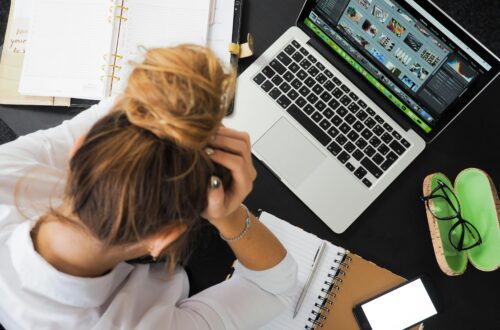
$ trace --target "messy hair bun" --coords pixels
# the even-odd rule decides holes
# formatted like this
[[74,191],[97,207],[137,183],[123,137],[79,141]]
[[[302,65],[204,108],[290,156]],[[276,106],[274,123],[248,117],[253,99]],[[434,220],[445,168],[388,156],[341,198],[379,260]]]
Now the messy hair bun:
[[234,93],[235,77],[234,73],[226,73],[211,50],[207,48],[193,45],[182,45],[174,48],[167,48],[151,49],[146,52],[144,60],[141,64],[137,64],[129,79],[127,88],[118,109],[124,111],[128,119],[132,124],[149,131],[161,139],[169,139],[181,146],[191,149],[202,149],[214,134],[222,119],[226,114]]

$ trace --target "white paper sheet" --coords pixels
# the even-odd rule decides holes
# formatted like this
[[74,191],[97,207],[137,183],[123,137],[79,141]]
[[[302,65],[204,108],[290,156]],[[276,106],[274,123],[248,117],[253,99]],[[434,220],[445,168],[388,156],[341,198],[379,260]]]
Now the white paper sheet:
[[232,40],[233,23],[234,15],[234,8],[235,0],[216,0],[216,5],[214,19],[213,23],[210,27],[208,34],[208,47],[212,49],[221,60],[224,65],[229,66],[231,57],[229,51],[229,46]]

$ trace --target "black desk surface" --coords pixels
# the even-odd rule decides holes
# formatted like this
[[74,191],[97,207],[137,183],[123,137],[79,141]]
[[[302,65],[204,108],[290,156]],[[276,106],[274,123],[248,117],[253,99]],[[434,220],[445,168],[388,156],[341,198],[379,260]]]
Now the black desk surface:
[[[456,120],[442,135],[425,150],[359,218],[343,235],[336,235],[269,172],[261,164],[256,164],[259,175],[253,192],[246,202],[253,211],[261,208],[338,245],[345,247],[362,256],[409,279],[423,273],[430,276],[442,297],[444,312],[426,322],[426,329],[500,329],[500,278],[498,271],[490,273],[481,272],[470,266],[461,277],[448,277],[440,271],[435,259],[423,206],[419,199],[423,179],[427,174],[439,171],[443,172],[453,180],[460,170],[469,167],[478,167],[488,172],[500,188],[500,175],[499,160],[500,140],[498,136],[500,117],[497,94],[500,89],[499,79]],[[247,0],[245,5],[243,32],[252,31],[256,41],[256,56],[260,54],[293,23],[302,5],[302,0]],[[197,249],[188,266],[193,293],[220,281],[227,273],[233,258],[228,248],[218,238],[211,228],[207,227],[203,232],[202,238],[196,242]],[[473,1],[460,1],[438,0],[445,10],[451,11],[461,23],[498,54],[500,50],[498,41],[500,8],[495,0]],[[54,126],[76,114],[76,110],[0,106],[0,116],[19,134],[26,134],[33,131]],[[242,70],[251,63],[252,59],[242,62]]]

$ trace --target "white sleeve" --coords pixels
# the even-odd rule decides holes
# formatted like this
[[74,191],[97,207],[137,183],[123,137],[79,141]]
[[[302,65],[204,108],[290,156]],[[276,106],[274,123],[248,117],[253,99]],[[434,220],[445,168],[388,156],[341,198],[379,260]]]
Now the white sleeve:
[[[89,130],[93,124],[110,110],[114,102],[113,98],[104,100],[79,114],[70,120],[65,121],[60,125],[50,129],[42,130],[20,137],[14,141],[0,146],[0,204],[13,204],[13,195],[18,181],[34,169],[48,169],[65,172],[69,161],[69,153],[77,138]],[[45,185],[49,186],[54,183],[54,178],[46,178],[41,174],[33,184],[41,187]],[[33,189],[39,190],[37,186]]]
[[177,309],[173,316],[173,329],[255,329],[265,324],[286,310],[292,301],[297,283],[297,264],[291,255],[287,254],[281,262],[272,268],[262,271],[252,271],[237,263],[234,274],[231,279],[209,288],[189,298],[180,301],[177,305]]

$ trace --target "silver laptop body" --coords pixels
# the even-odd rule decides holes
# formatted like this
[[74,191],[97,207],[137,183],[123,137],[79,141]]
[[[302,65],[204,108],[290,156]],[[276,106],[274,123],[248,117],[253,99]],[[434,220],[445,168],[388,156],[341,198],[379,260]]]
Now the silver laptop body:
[[[336,233],[343,233],[356,219],[386,188],[425,148],[427,142],[412,128],[404,129],[313,47],[308,43],[311,38],[299,28],[295,26],[290,28],[249,67],[238,78],[237,94],[235,100],[235,111],[233,115],[225,119],[224,125],[250,133],[253,154],[260,160],[295,194],[320,218]],[[262,88],[262,71],[279,54],[289,47],[287,51],[292,54],[291,41],[305,49],[304,53],[314,56],[318,62],[313,64],[329,72],[328,79],[332,76],[340,80],[345,95],[350,95],[351,106],[358,111],[352,114],[348,105],[343,107],[349,111],[341,116],[335,109],[333,115],[342,119],[336,130],[341,126],[345,129],[345,135],[342,130],[335,137],[329,134],[331,127],[324,120],[332,121],[332,116],[314,117],[316,112],[324,114],[316,108],[313,113],[298,113],[298,98],[309,99],[300,93],[299,81],[296,85],[298,96],[288,104],[278,104],[279,97],[272,96]],[[386,128],[378,136],[378,140],[385,136],[385,140],[378,144],[374,143],[375,154],[361,156],[359,152],[366,149],[365,145],[358,146],[353,138],[357,136],[361,137],[364,129],[357,132],[353,125],[359,122],[367,122],[367,117],[374,119],[375,126]],[[341,144],[336,142],[340,134],[347,138],[342,147],[349,143],[348,160],[340,156],[344,149],[335,152],[329,149],[331,142],[337,147]],[[390,146],[384,155],[379,149],[381,144],[388,146],[396,140],[399,148],[404,144],[404,150],[397,153]],[[389,152],[399,155],[385,170],[381,170]],[[311,122],[322,125],[323,134],[315,129],[313,134],[307,127]],[[330,100],[324,92],[332,92],[339,89],[336,85],[333,90],[325,90],[318,94],[318,100],[323,94],[327,108]],[[370,145],[374,134],[364,139]],[[354,116],[357,120],[346,123],[346,119]],[[382,156],[383,160],[376,158],[377,162],[373,160],[377,154]],[[364,111],[364,116],[356,116],[359,111]],[[310,121],[304,126],[305,115]],[[287,82],[286,77],[282,75],[281,80]],[[272,81],[271,75],[265,79]],[[357,157],[352,156],[357,149]],[[279,90],[278,85],[271,88]],[[282,85],[280,79],[274,78]],[[291,86],[293,81],[287,81]],[[363,168],[365,173],[358,168]]]

